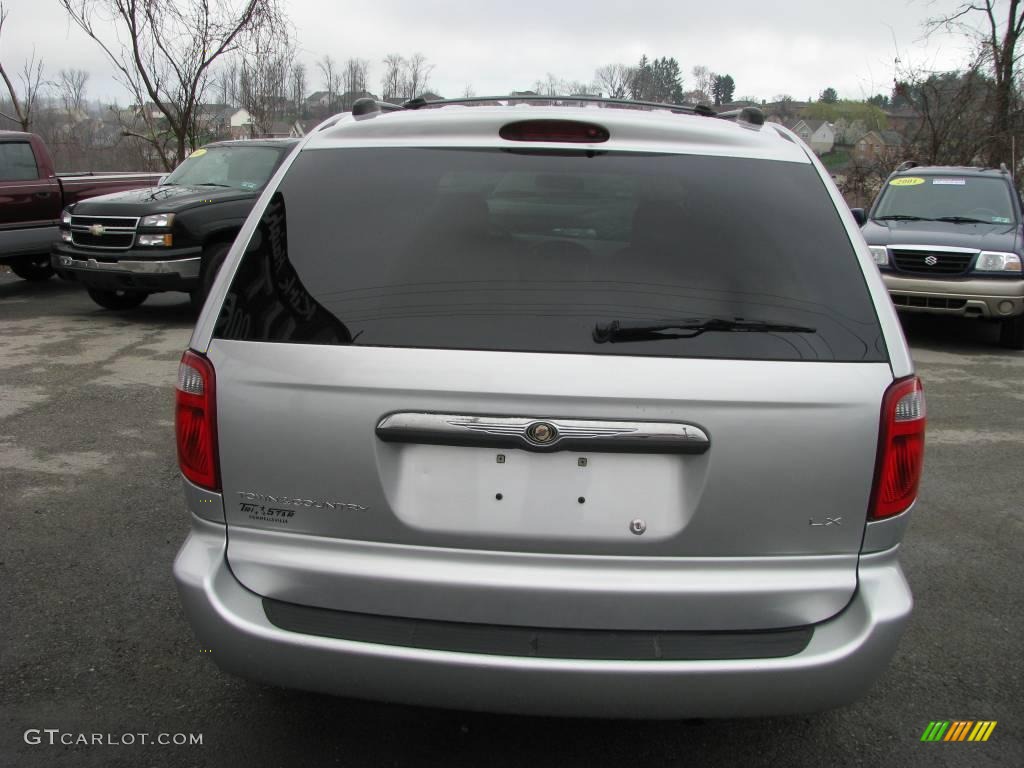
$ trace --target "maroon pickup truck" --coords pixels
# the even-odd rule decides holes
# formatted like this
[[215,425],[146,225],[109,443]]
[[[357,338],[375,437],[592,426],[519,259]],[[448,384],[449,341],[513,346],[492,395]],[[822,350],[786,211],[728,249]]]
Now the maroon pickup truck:
[[54,273],[50,260],[50,247],[60,236],[58,227],[64,206],[95,196],[155,185],[162,175],[158,173],[102,173],[56,174],[50,154],[43,141],[35,134],[0,130],[0,264],[7,264],[15,274],[27,280],[46,280]]

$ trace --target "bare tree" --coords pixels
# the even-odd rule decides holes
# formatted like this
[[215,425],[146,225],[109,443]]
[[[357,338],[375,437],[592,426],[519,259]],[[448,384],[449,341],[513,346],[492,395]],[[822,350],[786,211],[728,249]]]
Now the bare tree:
[[125,126],[125,134],[139,136],[150,143],[165,168],[170,170],[200,141],[199,106],[211,79],[211,69],[219,59],[239,48],[245,36],[267,27],[272,28],[283,25],[283,12],[274,0],[122,0],[58,0],[73,21],[99,45],[114,66],[118,79],[132,94],[138,113],[137,125]]
[[273,123],[282,116],[289,102],[289,77],[295,50],[294,42],[285,27],[264,27],[253,34],[242,63],[239,84],[239,94],[242,107],[248,111],[252,119],[251,128],[253,136],[264,136],[270,134]]
[[634,72],[633,68],[620,63],[605,65],[595,71],[595,83],[600,91],[609,98],[621,99],[627,97]]
[[68,116],[77,115],[82,111],[85,105],[85,95],[87,82],[89,78],[89,73],[81,69],[63,69],[59,71],[58,87],[60,96],[64,109]]
[[328,107],[332,112],[337,108],[337,99],[341,86],[341,73],[338,69],[337,64],[330,55],[326,55],[316,64],[324,80],[324,89],[326,90],[328,98]]
[[995,86],[994,81],[984,73],[981,60],[977,59],[964,70],[951,72],[901,71],[899,89],[900,94],[917,114],[916,129],[907,137],[918,159],[929,164],[944,165],[968,165],[985,161],[983,157],[1001,137],[996,127],[996,118],[990,107]]
[[463,90],[462,94],[462,98],[472,98],[476,97],[476,93],[474,88],[473,88],[472,84],[467,83]]
[[369,62],[365,59],[355,58],[350,58],[346,61],[342,76],[342,80],[345,94],[342,110],[351,110],[352,104],[357,97],[366,91]]
[[296,63],[292,65],[290,76],[290,93],[293,111],[297,114],[301,113],[306,93],[306,74],[305,65],[301,63]]
[[707,102],[711,101],[713,88],[716,74],[707,67],[702,65],[692,67],[691,73],[694,80],[694,91],[699,97],[699,102]]
[[411,100],[426,91],[430,73],[434,70],[434,65],[428,63],[426,57],[421,53],[415,53],[406,60],[404,79],[404,97]]
[[975,39],[992,74],[993,88],[991,108],[993,138],[988,147],[987,154],[988,165],[995,166],[1009,157],[1011,136],[1015,120],[1015,83],[1018,70],[1017,66],[1023,54],[1017,52],[1017,45],[1024,30],[1024,4],[1019,0],[1009,0],[1005,8],[999,8],[1003,3],[996,0],[971,0],[961,4],[949,15],[931,19],[926,27],[931,31],[941,28],[960,31]]
[[381,82],[382,97],[384,101],[392,101],[402,98],[403,80],[403,74],[405,67],[405,61],[403,57],[395,52],[385,56],[382,62],[385,67]]
[[[13,109],[14,115],[0,113],[0,115],[14,122],[19,123],[23,131],[29,131],[31,126],[38,100],[45,82],[43,78],[44,64],[41,58],[37,59],[34,47],[31,57],[24,62],[21,72],[18,76],[22,85],[20,98],[18,91],[0,61],[0,74],[8,91]],[[9,11],[0,3],[0,35]]]
[[216,79],[215,87],[220,103],[230,106],[237,106],[239,102],[238,88],[239,66],[238,62],[232,58],[230,61],[225,61],[220,67]]

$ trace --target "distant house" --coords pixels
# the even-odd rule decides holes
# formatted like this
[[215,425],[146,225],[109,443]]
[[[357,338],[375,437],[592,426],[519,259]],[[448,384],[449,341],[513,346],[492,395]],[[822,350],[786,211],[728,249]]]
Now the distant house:
[[297,120],[293,121],[274,121],[267,132],[262,134],[257,138],[300,138],[305,136],[306,130],[302,124]]
[[337,96],[338,101],[339,111],[346,112],[351,111],[353,103],[361,98],[369,98],[375,100],[379,100],[377,96],[371,92],[364,90],[347,91]]
[[854,160],[864,163],[872,163],[878,161],[891,161],[899,158],[903,152],[906,142],[902,135],[893,130],[884,130],[880,131],[869,131],[856,142],[852,154]]
[[236,109],[224,103],[210,103],[208,104],[200,104],[198,110],[198,121],[200,126],[214,138],[227,138],[230,134],[230,117]]
[[[327,91],[317,91],[307,96],[304,102],[307,107],[331,107],[331,102],[330,93]],[[335,96],[335,101],[337,100],[337,96]]]
[[232,139],[246,139],[252,137],[253,127],[253,120],[249,112],[242,107],[233,111],[228,118],[229,134]]
[[833,127],[835,134],[835,144],[845,146],[853,146],[866,134],[868,129],[864,119],[858,119],[850,120],[842,117],[834,122]]
[[922,121],[921,116],[913,107],[905,106],[890,110],[885,112],[886,118],[889,128],[900,134],[905,138],[913,138],[913,134],[920,128]]
[[818,156],[831,152],[835,144],[835,132],[832,124],[823,120],[801,119],[795,122],[792,129]]
[[808,102],[803,102],[787,100],[772,102],[762,102],[761,108],[765,115],[767,120],[782,124],[788,124],[788,121],[796,119],[808,105]]

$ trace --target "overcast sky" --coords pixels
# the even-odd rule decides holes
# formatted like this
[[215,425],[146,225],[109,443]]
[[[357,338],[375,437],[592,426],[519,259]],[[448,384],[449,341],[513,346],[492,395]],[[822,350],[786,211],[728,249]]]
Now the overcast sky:
[[[860,98],[891,90],[895,55],[936,68],[954,68],[966,58],[963,42],[956,38],[922,39],[922,21],[956,5],[956,0],[863,0],[839,3],[832,0],[791,0],[782,6],[759,0],[636,2],[521,0],[514,3],[456,0],[383,0],[357,3],[326,0],[285,0],[301,46],[299,57],[309,65],[309,90],[322,87],[312,62],[326,53],[340,61],[353,56],[370,60],[370,90],[380,93],[381,59],[388,52],[425,54],[434,66],[429,88],[446,96],[458,96],[470,85],[477,95],[500,94],[530,87],[549,72],[563,79],[590,82],[597,67],[612,62],[633,63],[642,55],[676,57],[685,73],[684,89],[693,88],[692,67],[699,64],[734,77],[737,97],[771,98],[783,92],[804,100],[831,85],[844,98]],[[113,81],[112,69],[96,45],[68,22],[55,0],[7,0],[10,15],[0,43],[0,56],[9,71],[17,69],[33,49],[45,60],[46,74],[54,79],[61,68],[83,68],[90,72],[88,97],[108,100],[124,94]]]

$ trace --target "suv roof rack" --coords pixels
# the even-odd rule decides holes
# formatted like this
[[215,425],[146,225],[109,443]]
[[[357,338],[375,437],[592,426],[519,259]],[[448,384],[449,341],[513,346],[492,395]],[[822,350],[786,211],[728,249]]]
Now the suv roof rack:
[[530,102],[554,103],[559,102],[579,102],[625,108],[645,108],[666,110],[679,114],[694,114],[700,116],[721,118],[760,127],[765,121],[763,112],[755,107],[747,107],[717,114],[710,106],[702,104],[683,104],[583,95],[528,95],[480,96],[445,99],[427,100],[419,97],[405,101],[400,108],[411,110],[437,106],[479,104],[502,104]]

